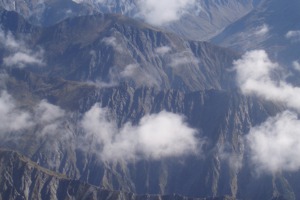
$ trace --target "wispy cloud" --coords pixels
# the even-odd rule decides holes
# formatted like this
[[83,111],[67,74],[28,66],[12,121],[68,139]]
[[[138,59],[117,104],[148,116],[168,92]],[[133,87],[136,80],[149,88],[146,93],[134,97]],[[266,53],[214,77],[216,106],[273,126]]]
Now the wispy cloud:
[[102,42],[107,45],[112,47],[117,51],[120,53],[124,52],[124,50],[121,44],[119,43],[118,42],[116,37],[112,36],[108,37],[106,37],[102,39]]
[[255,32],[255,35],[261,36],[266,35],[269,31],[269,26],[266,24],[262,24],[264,25],[259,26]]
[[181,52],[174,54],[173,54],[169,57],[171,57],[171,61],[169,65],[172,67],[176,67],[189,64],[198,65],[199,61],[198,58],[195,57],[193,53],[188,51],[183,51],[185,52]]
[[44,65],[43,60],[42,62],[42,57],[40,53],[35,54],[31,54],[22,52],[16,52],[11,55],[4,58],[3,61],[6,66],[11,67],[15,66],[20,68],[24,68],[27,65],[35,65],[40,66]]
[[93,149],[98,153],[103,161],[115,161],[122,160],[129,161],[141,159],[160,159],[168,157],[172,157],[181,156],[189,154],[196,154],[199,150],[199,146],[202,143],[196,137],[197,131],[189,127],[182,116],[175,114],[163,111],[157,114],[153,114],[144,116],[137,125],[132,125],[131,123],[127,123],[120,128],[118,128],[112,119],[110,119],[108,110],[101,108],[96,104],[87,112],[85,114],[82,121],[82,126],[87,135],[85,136],[91,138]]
[[168,46],[163,46],[155,48],[155,53],[157,53],[157,54],[162,56],[168,53],[172,50],[172,48]]
[[12,96],[7,93],[7,91],[3,90],[0,96],[0,122],[1,120],[0,129],[1,133],[7,133],[14,132],[22,130],[26,130],[34,126],[37,126],[41,128],[38,136],[44,136],[47,134],[53,134],[57,133],[61,124],[63,120],[62,119],[66,116],[64,111],[57,106],[51,104],[44,100],[38,103],[32,112],[27,110],[19,108],[18,104]]
[[[243,166],[243,153],[241,152],[235,152],[233,148],[232,148],[230,144],[225,144],[220,146],[219,145],[217,155],[222,159],[220,160],[226,161],[231,169],[236,172],[238,172]],[[243,141],[241,138],[239,142],[241,144],[240,147],[242,149],[244,148]]]
[[0,127],[0,132],[9,132],[23,130],[21,129],[26,129],[34,125],[31,114],[28,112],[18,108],[14,99],[5,91],[1,91],[0,98],[0,122],[1,120]]
[[249,51],[240,59],[234,62],[234,64],[237,74],[237,81],[243,93],[247,95],[255,95],[263,99],[284,104],[289,109],[295,110],[293,111],[285,111],[274,117],[271,117],[266,121],[260,125],[251,128],[249,133],[246,137],[245,143],[249,145],[251,152],[251,158],[258,171],[274,172],[283,171],[295,171],[300,169],[300,161],[299,156],[300,144],[300,122],[296,113],[296,112],[300,113],[300,88],[292,85],[284,80],[274,80],[272,76],[273,72],[280,69],[279,65],[271,61],[265,51],[261,50]]
[[0,30],[0,43],[4,48],[6,53],[5,53],[3,58],[3,62],[6,67],[14,67],[23,68],[29,65],[37,66],[41,66],[45,65],[44,60],[44,52],[40,47],[35,50],[28,48],[28,47],[24,41],[15,39],[11,33],[9,32],[4,32],[1,28]]
[[157,87],[159,86],[157,80],[150,74],[145,71],[145,69],[141,68],[141,66],[137,64],[130,64],[126,66],[125,66],[124,70],[120,72],[121,78],[132,80],[134,80],[135,83],[138,87],[141,86]]
[[39,132],[39,136],[52,135],[56,135],[56,134],[61,132],[64,120],[66,118],[66,114],[64,110],[63,110],[57,106],[49,103],[46,100],[42,100],[36,107],[34,111],[34,123],[40,126],[41,127],[41,131]]
[[195,7],[196,1],[194,0],[143,0],[139,0],[138,3],[139,15],[143,18],[149,23],[155,25],[162,25],[178,20],[186,13],[188,9],[193,7],[194,5]]
[[288,40],[289,39],[294,42],[299,42],[300,40],[300,30],[290,30],[292,31],[288,31],[285,36]]
[[297,61],[295,61],[291,64],[293,64],[293,68],[298,71],[300,71],[300,63]]

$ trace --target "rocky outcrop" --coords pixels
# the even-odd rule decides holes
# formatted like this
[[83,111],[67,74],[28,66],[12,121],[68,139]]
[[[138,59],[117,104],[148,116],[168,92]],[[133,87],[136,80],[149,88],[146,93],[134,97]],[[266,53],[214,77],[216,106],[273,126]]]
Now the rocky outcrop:
[[128,200],[199,200],[233,200],[233,198],[227,197],[205,198],[190,198],[177,195],[139,195],[118,191],[111,191],[99,188],[77,180],[72,180],[61,174],[51,171],[40,166],[29,159],[16,152],[2,149],[0,151],[0,172],[1,176],[0,183],[0,199],[10,200],[11,199],[55,199],[59,200],[76,199],[84,200],[85,199],[98,199],[113,200],[117,199]]

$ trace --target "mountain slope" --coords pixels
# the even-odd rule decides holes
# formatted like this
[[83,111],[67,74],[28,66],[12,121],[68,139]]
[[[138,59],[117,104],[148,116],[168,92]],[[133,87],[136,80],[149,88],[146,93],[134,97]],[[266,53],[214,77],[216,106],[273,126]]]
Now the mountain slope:
[[300,16],[299,12],[300,4],[297,0],[290,1],[287,3],[281,0],[263,0],[254,10],[244,17],[228,27],[221,33],[212,40],[214,43],[241,51],[245,51],[255,49],[264,49],[275,59],[286,63],[295,60],[299,60],[299,55],[295,52],[299,51],[298,46],[299,48],[297,36],[294,38],[288,38],[287,35],[290,31],[296,31],[300,29],[299,24],[294,22],[299,20]]
[[[280,111],[281,107],[255,99],[246,98],[236,92],[204,91],[185,93],[174,90],[156,91],[149,88],[141,88],[136,90],[126,85],[110,88],[105,88],[100,90],[93,86],[75,82],[67,82],[60,80],[40,78],[20,71],[14,71],[7,85],[11,86],[8,91],[18,99],[25,95],[32,94],[33,99],[46,99],[66,110],[75,112],[72,118],[67,118],[67,124],[61,130],[68,139],[60,136],[53,138],[49,136],[40,138],[40,131],[26,133],[17,137],[13,135],[2,139],[1,146],[12,149],[17,149],[45,167],[58,171],[75,179],[80,179],[91,184],[104,187],[111,190],[133,191],[140,194],[151,193],[159,193],[164,194],[177,193],[189,196],[217,196],[228,195],[242,199],[271,198],[281,194],[286,197],[291,194],[295,196],[297,189],[296,184],[291,187],[287,180],[290,180],[289,175],[265,175],[258,178],[255,174],[251,174],[251,165],[240,166],[241,162],[245,163],[250,162],[247,158],[248,154],[242,143],[241,138],[248,130],[250,126],[257,124]],[[91,149],[86,150],[80,147],[85,145],[80,138],[80,131],[76,126],[80,121],[80,116],[92,107],[97,102],[101,102],[102,106],[111,109],[112,116],[120,126],[129,121],[136,123],[146,113],[156,113],[164,110],[185,115],[189,124],[201,131],[201,136],[206,138],[207,143],[202,156],[192,155],[187,157],[156,160],[143,159],[132,162],[121,161],[114,163],[100,161],[98,151],[91,144]],[[227,160],[225,155],[233,155],[234,160]],[[224,147],[225,151],[219,151]],[[260,187],[261,183],[264,187]]]
[[95,13],[93,8],[82,5],[77,4],[70,0],[48,0],[44,1],[30,0],[15,0],[11,1],[7,0],[0,0],[0,7],[4,8],[5,10],[17,12],[25,18],[31,23],[38,25],[48,26],[54,24],[67,18],[72,17],[84,15],[89,15]]
[[27,158],[15,152],[1,149],[0,152],[0,163],[1,161],[0,173],[2,177],[0,181],[0,198],[8,200],[13,199],[56,199],[60,200],[67,199],[103,199],[110,200],[117,199],[144,200],[149,199],[154,200],[158,199],[167,200],[175,199],[180,200],[229,200],[233,199],[228,197],[210,198],[189,198],[178,195],[166,195],[162,196],[158,195],[137,195],[135,194],[117,191],[111,191],[99,188],[76,180],[69,179],[63,175],[54,172],[41,167]]
[[[145,21],[151,22],[149,14],[154,11],[151,9],[162,9],[155,7],[150,7],[148,11],[144,13],[144,7],[148,6],[146,1],[142,3],[136,0],[130,0],[114,1],[110,0],[100,1],[86,0],[82,1],[60,0],[33,1],[28,0],[24,1],[18,0],[9,1],[5,0],[1,0],[0,5],[8,10],[16,11],[35,24],[47,26],[52,25],[69,17],[84,15],[100,12],[103,13],[117,13]],[[249,12],[255,7],[259,0],[242,0],[244,1],[233,0],[229,1],[225,0],[220,1],[216,0],[211,1],[201,0],[197,0],[182,11],[179,9],[176,15],[180,15],[184,13],[182,18],[178,21],[172,21],[166,24],[160,24],[159,26],[164,27],[164,29],[175,33],[190,39],[203,41],[212,37],[223,29]],[[170,9],[167,6],[164,10]]]
[[[244,141],[251,127],[262,124],[266,120],[285,110],[285,106],[277,102],[273,103],[255,97],[245,96],[236,88],[235,75],[231,70],[232,62],[240,57],[229,50],[206,43],[186,40],[175,35],[122,16],[102,14],[69,19],[50,27],[35,27],[25,22],[22,18],[11,12],[3,11],[1,17],[3,28],[0,35],[1,43],[1,93],[0,97],[2,120],[0,146],[20,152],[38,164],[57,173],[64,174],[72,180],[79,180],[109,190],[118,190],[140,194],[168,194],[177,193],[185,196],[214,197],[227,195],[238,199],[270,199],[275,198],[295,199],[299,198],[299,172],[256,174],[256,168],[251,159],[251,153]],[[161,134],[157,138],[152,137],[155,133]],[[165,124],[169,124],[169,129],[165,129]]]
[[217,47],[208,43],[191,41],[185,40],[173,34],[166,33],[160,30],[122,16],[114,15],[106,15],[101,14],[97,15],[81,17],[67,20],[48,28],[38,28],[19,21],[21,28],[17,30],[11,27],[3,19],[3,30],[15,32],[16,39],[23,34],[29,35],[26,40],[28,44],[27,48],[36,49],[39,47],[47,52],[43,59],[47,64],[41,68],[40,73],[47,75],[64,78],[70,80],[91,81],[101,83],[98,85],[115,85],[123,81],[129,82],[137,87],[144,86],[156,87],[162,89],[167,89],[171,88],[189,91],[195,91],[201,89],[212,89],[210,88],[224,89],[234,87],[233,78],[233,74],[230,70],[233,59],[238,58],[236,54],[228,50]]

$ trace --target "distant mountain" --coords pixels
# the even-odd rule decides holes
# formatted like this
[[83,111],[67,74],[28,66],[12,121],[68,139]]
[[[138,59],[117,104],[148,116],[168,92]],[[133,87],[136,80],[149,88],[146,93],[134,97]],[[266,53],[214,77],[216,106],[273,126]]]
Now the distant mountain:
[[[244,0],[240,1],[234,0],[221,0],[223,1],[215,0],[208,1],[204,0],[196,0],[194,4],[186,10],[187,12],[183,16],[178,22],[172,22],[165,26],[164,24],[163,27],[167,30],[169,30],[187,38],[198,40],[205,40],[215,35],[219,32],[224,28],[230,24],[243,16],[253,9],[259,1],[257,0]],[[82,4],[86,3],[94,7],[101,12],[110,13],[119,13],[128,16],[136,18],[142,18],[139,8],[139,2],[135,0],[128,0],[116,1],[108,0],[102,1],[92,0],[74,1],[75,2],[82,3]],[[141,7],[147,5],[143,4]]]
[[[238,56],[229,50],[220,48],[205,42],[196,42],[182,39],[176,35],[167,33],[161,30],[127,18],[119,15],[101,14],[97,15],[80,17],[66,20],[56,25],[46,28],[40,28],[31,26],[21,19],[15,19],[16,23],[12,23],[11,18],[3,19],[2,23],[8,31],[16,31],[16,37],[21,34],[28,34],[33,37],[28,37],[27,43],[30,44],[27,48],[32,48],[39,47],[46,50],[44,59],[47,64],[40,72],[41,74],[64,78],[69,80],[98,82],[101,85],[114,85],[123,81],[127,81],[136,86],[148,86],[163,89],[168,89],[172,88],[181,90],[194,91],[201,89],[224,88],[234,87],[233,73],[229,70],[233,60]],[[18,24],[19,27],[12,27],[11,24]]]
[[85,5],[77,4],[71,0],[46,0],[42,1],[34,0],[0,0],[0,6],[6,10],[10,11],[14,11],[18,13],[28,20],[29,22],[34,24],[39,25],[47,26],[52,25],[64,19],[76,16],[89,15],[95,13],[94,9],[90,7],[86,7]]
[[[8,10],[15,11],[22,15],[32,23],[45,26],[52,25],[64,19],[71,17],[91,14],[99,12],[104,13],[116,13],[142,20],[151,21],[147,15],[148,13],[142,13],[141,8],[147,6],[136,0],[127,0],[117,1],[107,0],[103,1],[91,0],[76,1],[66,0],[52,0],[40,1],[24,0],[26,1],[16,0],[10,1],[4,0],[0,0],[0,6],[1,6]],[[166,30],[173,32],[187,38],[195,40],[206,40],[217,34],[229,25],[244,16],[252,10],[260,0],[221,0],[223,1],[215,0],[210,1],[204,0],[196,0],[195,2],[183,10],[179,9],[177,14],[184,12],[183,16],[180,20],[165,24],[161,24],[160,27],[162,27]]]
[[[265,49],[275,60],[284,62],[287,64],[291,65],[291,61],[299,59],[299,37],[296,32],[300,30],[300,24],[295,22],[300,18],[300,14],[299,10],[300,6],[300,2],[296,0],[292,0],[288,2],[280,0],[264,0],[251,12],[236,22],[227,27],[224,31],[214,38],[212,40],[214,43],[234,49],[238,51],[244,51],[256,49]],[[289,36],[289,33],[293,35]]]

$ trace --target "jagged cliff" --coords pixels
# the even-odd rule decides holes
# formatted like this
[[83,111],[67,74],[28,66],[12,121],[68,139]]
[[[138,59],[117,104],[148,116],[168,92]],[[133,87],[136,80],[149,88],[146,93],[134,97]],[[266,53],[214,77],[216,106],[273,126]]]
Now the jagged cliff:
[[169,200],[173,199],[182,200],[230,200],[233,199],[229,197],[203,198],[189,198],[174,194],[172,195],[136,195],[136,194],[118,191],[111,191],[104,189],[76,180],[72,180],[66,177],[65,175],[54,172],[39,166],[39,165],[16,152],[2,149],[0,151],[0,160],[1,164],[0,171],[1,176],[0,183],[1,188],[0,191],[0,199],[59,199],[63,200],[70,199],[93,199],[112,200],[116,199],[129,200]]

